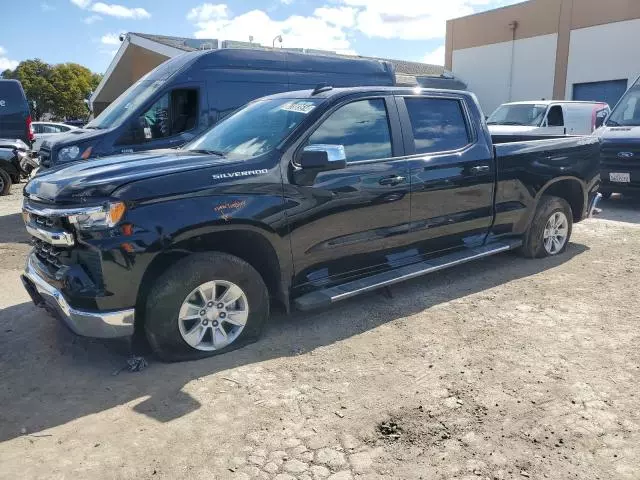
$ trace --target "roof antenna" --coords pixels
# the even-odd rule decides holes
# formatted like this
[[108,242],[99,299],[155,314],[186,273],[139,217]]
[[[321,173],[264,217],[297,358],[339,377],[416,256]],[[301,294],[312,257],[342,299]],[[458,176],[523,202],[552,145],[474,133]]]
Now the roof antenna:
[[313,90],[311,95],[315,95],[321,93],[332,90],[334,88],[326,83],[320,83]]

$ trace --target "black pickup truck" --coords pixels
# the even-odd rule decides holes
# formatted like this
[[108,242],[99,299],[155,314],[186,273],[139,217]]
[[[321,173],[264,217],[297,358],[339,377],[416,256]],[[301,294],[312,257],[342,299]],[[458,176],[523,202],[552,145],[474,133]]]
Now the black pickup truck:
[[271,300],[303,310],[327,306],[342,299],[462,263],[518,248],[527,258],[557,255],[565,251],[574,224],[588,216],[599,189],[598,140],[592,136],[493,144],[474,94],[456,91],[369,87],[341,89],[324,88],[273,95],[253,101],[181,149],[152,151],[76,163],[39,174],[24,188],[24,219],[35,244],[22,279],[34,302],[56,313],[78,335],[112,337],[144,333],[159,356],[167,360],[191,359],[224,352],[256,339],[269,315]]

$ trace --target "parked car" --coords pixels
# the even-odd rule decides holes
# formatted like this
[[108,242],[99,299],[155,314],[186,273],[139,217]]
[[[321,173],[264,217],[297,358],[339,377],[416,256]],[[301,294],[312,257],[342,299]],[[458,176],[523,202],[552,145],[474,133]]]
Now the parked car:
[[394,67],[390,62],[368,59],[350,58],[283,51],[274,51],[251,49],[221,49],[186,53],[166,61],[133,85],[84,128],[45,142],[40,150],[42,168],[78,160],[152,149],[178,147],[191,140],[227,115],[251,100],[268,94],[313,87],[324,82],[337,86],[378,85],[393,85],[395,81]]
[[566,249],[574,223],[587,217],[597,197],[599,144],[592,136],[493,145],[475,95],[460,91],[373,87],[339,89],[325,88],[272,95],[248,104],[181,149],[114,156],[89,163],[81,162],[40,173],[25,186],[24,211],[27,229],[37,243],[28,259],[23,281],[34,302],[56,312],[76,334],[98,337],[118,337],[144,331],[157,354],[167,360],[184,360],[225,352],[256,338],[269,316],[270,298],[302,310],[323,307],[358,294],[494,254],[519,249],[527,258],[559,255]]
[[623,96],[616,105],[602,128],[598,130],[597,134],[601,141],[601,176],[602,180],[601,193],[606,198],[610,197],[612,193],[635,194],[640,193],[640,76]]
[[0,138],[15,140],[18,139],[30,146],[34,139],[34,135],[29,106],[24,91],[20,82],[16,80],[6,79],[0,79]]
[[36,137],[32,147],[34,151],[38,152],[44,140],[51,140],[53,136],[68,132],[76,129],[79,127],[72,126],[64,123],[52,122],[43,122],[37,121],[32,123],[34,131]]
[[34,160],[30,156],[31,153],[28,145],[19,139],[0,139],[0,195],[9,195],[12,184],[19,183],[21,178],[28,178],[32,169],[30,164]]
[[533,102],[515,102],[503,104],[494,111],[487,120],[490,132],[492,136],[512,135],[519,136],[525,139],[529,137],[543,137],[553,135],[589,135],[602,125],[606,116],[611,112],[607,103],[595,102],[563,101],[535,101]]
[[85,126],[87,122],[86,120],[74,119],[72,120],[65,120],[64,123],[66,125],[72,126],[74,127],[81,128]]

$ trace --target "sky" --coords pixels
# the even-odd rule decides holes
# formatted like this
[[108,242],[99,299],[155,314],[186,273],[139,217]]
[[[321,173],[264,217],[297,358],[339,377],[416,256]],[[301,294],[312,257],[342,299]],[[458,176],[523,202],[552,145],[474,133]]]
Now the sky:
[[251,35],[254,42],[271,45],[275,36],[281,35],[284,47],[318,48],[338,52],[444,64],[444,41],[446,20],[520,2],[524,0],[251,0],[222,3],[191,0],[1,0],[2,27],[0,31],[0,71],[15,67],[22,59],[39,58],[49,63],[77,62],[96,72],[104,73],[120,45],[119,34],[126,32],[138,32],[189,37],[247,41]]

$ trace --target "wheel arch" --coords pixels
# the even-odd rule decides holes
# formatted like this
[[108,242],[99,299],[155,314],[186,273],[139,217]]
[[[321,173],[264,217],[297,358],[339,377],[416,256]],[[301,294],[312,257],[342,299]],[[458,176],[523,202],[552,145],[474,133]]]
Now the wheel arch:
[[145,270],[141,280],[136,299],[136,311],[141,313],[136,316],[136,331],[140,329],[144,323],[145,311],[145,301],[154,280],[174,265],[177,261],[194,253],[218,251],[236,256],[244,260],[255,268],[262,277],[271,297],[275,299],[289,311],[289,292],[290,274],[286,259],[281,258],[284,252],[279,252],[268,237],[269,233],[250,225],[231,224],[206,231],[198,230],[191,232],[181,232],[179,240],[164,249],[153,258]]
[[535,209],[534,207],[530,220],[530,222],[541,198],[546,195],[550,195],[562,198],[568,202],[571,208],[574,222],[578,222],[584,218],[585,213],[588,203],[588,195],[587,188],[583,181],[576,177],[566,176],[556,178],[547,183],[536,195]]
[[0,169],[4,170],[11,178],[12,180],[16,178],[19,178],[19,171],[15,165],[10,161],[3,158],[0,158]]

